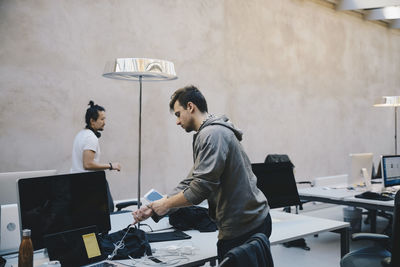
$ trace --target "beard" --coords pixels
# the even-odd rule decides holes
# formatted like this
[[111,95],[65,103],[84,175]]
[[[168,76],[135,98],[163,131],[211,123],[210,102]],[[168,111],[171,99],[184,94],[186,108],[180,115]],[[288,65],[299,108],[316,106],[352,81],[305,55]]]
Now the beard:
[[181,127],[188,133],[192,132],[190,131],[194,131],[194,129],[193,124],[192,126],[189,122],[188,125],[184,126]]
[[191,128],[184,128],[187,133],[189,133],[194,130]]

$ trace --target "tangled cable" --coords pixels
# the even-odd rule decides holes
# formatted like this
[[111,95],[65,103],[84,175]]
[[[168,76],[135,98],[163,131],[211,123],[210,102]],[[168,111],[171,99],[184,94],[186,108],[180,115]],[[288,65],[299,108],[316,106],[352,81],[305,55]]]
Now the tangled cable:
[[114,244],[114,248],[113,252],[109,255],[107,256],[108,260],[112,260],[117,253],[117,252],[119,249],[123,249],[125,246],[124,240],[130,229],[133,225],[132,224],[128,226],[127,230],[121,240],[115,243]]

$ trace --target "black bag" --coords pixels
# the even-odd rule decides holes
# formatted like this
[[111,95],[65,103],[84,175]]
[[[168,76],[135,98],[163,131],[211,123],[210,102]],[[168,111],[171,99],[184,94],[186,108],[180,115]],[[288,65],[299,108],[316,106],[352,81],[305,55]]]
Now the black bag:
[[124,241],[124,246],[118,249],[113,259],[129,259],[128,255],[134,258],[138,258],[142,257],[146,252],[146,255],[152,255],[151,248],[147,238],[145,232],[135,227],[128,228],[128,227],[119,231],[109,234],[99,236],[100,245],[103,252],[107,256],[112,254],[118,242],[125,236]]
[[202,207],[194,206],[187,207],[181,208],[169,215],[169,223],[177,229],[184,231],[193,229],[198,230],[201,232],[213,232],[217,230],[216,224],[212,221],[208,215],[208,209]]

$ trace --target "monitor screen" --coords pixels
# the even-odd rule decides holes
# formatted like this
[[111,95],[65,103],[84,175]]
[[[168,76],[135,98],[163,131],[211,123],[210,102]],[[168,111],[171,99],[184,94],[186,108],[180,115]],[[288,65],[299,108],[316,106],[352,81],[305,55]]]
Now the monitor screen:
[[21,228],[24,229],[31,229],[31,234],[33,246],[35,250],[44,248],[43,236],[47,234],[51,234],[94,225],[96,225],[99,232],[106,233],[111,229],[110,222],[105,174],[103,170],[98,172],[90,172],[70,174],[33,178],[19,179],[18,186]]
[[10,172],[0,173],[0,205],[13,204],[18,203],[17,184],[17,180],[23,178],[28,178],[44,176],[50,176],[56,174],[56,170],[40,170],[36,171],[30,171],[14,172]]
[[384,186],[387,187],[393,186],[400,185],[400,155],[390,155],[386,156],[382,156],[381,159],[381,171],[383,179]]
[[348,181],[348,186],[353,186],[364,185],[370,184],[371,180],[373,160],[373,153],[358,153],[356,154],[350,154],[350,173]]
[[291,206],[300,204],[300,201],[293,171],[293,167],[290,162],[279,162],[277,163],[256,163],[252,164],[252,169],[257,178],[257,187],[263,192],[267,199],[269,204],[270,208],[277,208]]

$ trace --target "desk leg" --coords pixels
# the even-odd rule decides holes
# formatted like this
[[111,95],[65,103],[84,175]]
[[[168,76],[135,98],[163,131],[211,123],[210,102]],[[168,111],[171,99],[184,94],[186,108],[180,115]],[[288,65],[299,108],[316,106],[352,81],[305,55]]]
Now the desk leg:
[[350,229],[347,227],[341,230],[343,231],[340,232],[341,238],[341,258],[348,253],[350,248],[349,249]]
[[370,229],[371,233],[376,233],[376,224],[377,214],[377,210],[371,210],[369,211],[370,215]]
[[334,231],[332,231],[340,234],[341,252],[341,258],[349,252],[350,242],[350,228],[348,227],[337,230]]

